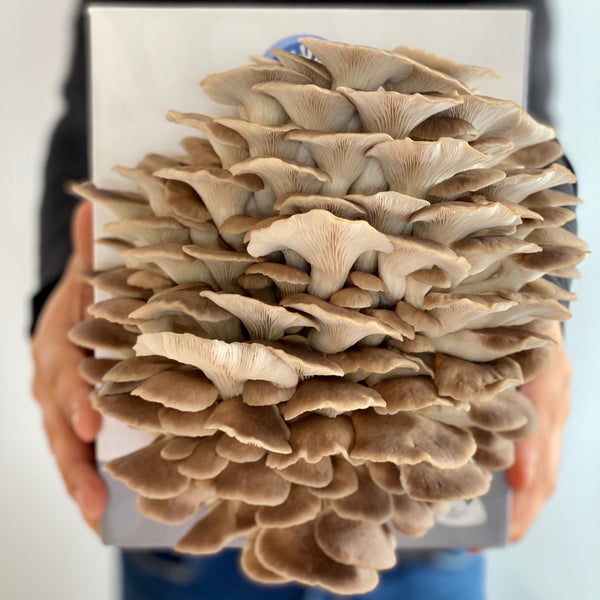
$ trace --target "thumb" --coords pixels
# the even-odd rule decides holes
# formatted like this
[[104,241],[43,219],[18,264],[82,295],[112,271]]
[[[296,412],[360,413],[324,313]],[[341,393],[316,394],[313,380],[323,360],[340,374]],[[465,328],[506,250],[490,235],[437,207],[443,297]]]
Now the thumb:
[[74,212],[71,224],[71,233],[73,252],[77,258],[79,268],[83,270],[92,268],[93,262],[93,206],[91,202],[87,201],[83,201],[79,203]]

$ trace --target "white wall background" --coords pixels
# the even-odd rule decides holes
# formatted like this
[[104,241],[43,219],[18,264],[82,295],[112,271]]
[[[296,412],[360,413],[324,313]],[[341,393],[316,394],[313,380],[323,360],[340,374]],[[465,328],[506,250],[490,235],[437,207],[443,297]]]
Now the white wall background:
[[[47,136],[62,107],[59,92],[69,51],[74,0],[27,0],[9,3],[3,0],[0,24],[0,71],[3,83],[0,98],[0,162],[4,228],[0,237],[0,270],[4,279],[0,301],[0,472],[3,478],[0,518],[0,597],[14,600],[65,599],[109,600],[117,597],[114,553],[103,547],[80,520],[74,504],[67,497],[46,446],[38,411],[31,397],[27,330],[29,297],[35,288],[35,226]],[[554,44],[555,92],[552,101],[561,139],[579,175],[581,197],[588,203],[579,210],[580,234],[590,244],[593,254],[582,267],[583,279],[574,286],[581,298],[573,307],[574,318],[568,329],[568,345],[576,369],[573,390],[573,408],[564,443],[563,467],[558,490],[527,538],[516,547],[489,552],[489,600],[563,600],[567,598],[594,600],[600,597],[599,571],[600,523],[597,503],[600,498],[600,410],[600,371],[596,357],[600,328],[596,312],[600,298],[600,204],[600,188],[595,169],[600,153],[598,103],[600,84],[596,65],[599,54],[600,7],[594,0],[550,1],[554,11]]]

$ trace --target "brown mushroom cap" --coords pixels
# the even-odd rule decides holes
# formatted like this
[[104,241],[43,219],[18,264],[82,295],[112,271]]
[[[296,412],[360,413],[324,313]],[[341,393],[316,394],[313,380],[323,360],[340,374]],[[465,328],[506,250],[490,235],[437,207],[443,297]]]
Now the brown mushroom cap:
[[290,581],[290,579],[275,573],[266,568],[258,559],[255,552],[255,545],[257,532],[253,532],[247,538],[242,551],[240,562],[243,572],[252,579],[260,583],[271,584],[285,583]]
[[221,435],[216,445],[215,450],[222,457],[232,462],[240,463],[253,462],[260,460],[265,454],[265,450],[252,444],[240,442],[237,438],[226,435]]
[[412,499],[432,502],[471,499],[485,494],[489,490],[491,475],[488,471],[484,471],[472,462],[456,469],[439,469],[425,462],[414,465],[403,465],[401,469],[401,482],[404,489]]
[[393,567],[396,563],[396,557],[393,544],[383,527],[373,523],[342,518],[331,508],[326,508],[317,517],[315,525],[315,538],[320,548],[329,556],[338,563],[373,569],[385,569]]
[[379,382],[374,386],[374,390],[380,394],[385,401],[385,406],[381,407],[375,407],[375,412],[379,414],[395,414],[401,411],[410,411],[419,409],[443,401],[440,396],[435,384],[431,378],[424,376],[406,376],[402,377],[385,379]]
[[240,503],[225,500],[215,503],[206,515],[195,524],[193,528],[175,545],[175,550],[191,554],[212,554],[224,548],[228,542],[238,535],[240,529],[237,514]]
[[88,383],[93,385],[102,383],[104,375],[121,362],[117,359],[86,357],[78,364],[78,374]]
[[182,460],[178,465],[178,469],[181,474],[194,479],[212,479],[224,470],[229,463],[226,459],[217,454],[215,449],[219,439],[220,435],[213,435],[209,437],[204,437],[199,440],[191,455]]
[[499,434],[481,429],[473,428],[471,430],[477,444],[477,451],[473,457],[474,462],[483,468],[493,470],[504,470],[509,468],[514,463],[515,457],[515,446],[514,442]]
[[481,402],[486,400],[505,389],[524,383],[523,374],[518,362],[511,357],[504,357],[485,363],[476,363],[436,352],[435,359],[435,382],[440,394],[451,397],[458,401],[471,402]]
[[181,524],[193,517],[208,496],[207,491],[196,486],[197,482],[190,482],[189,487],[175,497],[163,499],[149,498],[142,496],[138,496],[137,501],[137,507],[141,514],[154,520],[171,525]]
[[281,412],[284,418],[289,421],[302,414],[309,412],[319,412],[324,411],[329,417],[337,414],[350,412],[354,410],[367,408],[373,406],[383,407],[385,403],[377,392],[369,388],[342,378],[326,377],[316,377],[300,383],[291,399],[282,406]]
[[355,468],[344,458],[340,455],[334,455],[330,457],[333,470],[333,476],[331,481],[328,485],[318,488],[311,488],[310,492],[316,497],[326,499],[331,499],[342,498],[350,495],[357,491],[358,487],[358,478]]
[[214,409],[206,424],[207,428],[218,429],[246,444],[251,444],[272,452],[287,454],[291,453],[292,449],[288,443],[289,431],[278,410],[275,406],[256,406],[250,407],[243,402],[240,396],[223,399]]
[[351,458],[381,462],[393,461],[397,464],[416,464],[424,460],[441,468],[456,468],[465,464],[474,453],[476,449],[473,438],[467,431],[441,423],[437,423],[419,415],[401,412],[394,415],[381,416],[371,411],[362,411],[351,414],[356,436],[356,440],[351,452]]
[[315,521],[311,521],[288,528],[271,528],[260,531],[257,537],[255,550],[258,561],[268,569],[286,578],[294,579],[308,585],[319,585],[335,593],[347,594],[367,592],[375,588],[378,582],[377,571],[368,569],[363,569],[338,563],[325,554],[317,544],[314,531]]
[[132,489],[149,498],[163,499],[177,496],[189,486],[189,478],[179,473],[177,462],[163,460],[160,455],[162,449],[168,440],[162,439],[134,452],[106,463],[103,468],[114,478],[124,482]]
[[308,462],[304,459],[300,458],[290,465],[284,468],[278,468],[274,470],[283,478],[293,483],[312,488],[321,488],[330,484],[333,479],[333,468],[331,460],[329,456],[324,456],[315,462]]
[[413,537],[421,537],[434,526],[434,513],[432,508],[427,503],[412,499],[406,494],[392,496],[393,502],[392,524],[396,530],[404,536]]
[[261,527],[287,527],[300,524],[315,518],[321,509],[321,501],[304,486],[292,485],[289,496],[282,504],[275,506],[266,506],[259,508],[256,514],[256,522]]
[[117,419],[131,427],[144,430],[158,432],[163,430],[158,417],[158,407],[153,404],[132,396],[128,393],[124,393],[101,395],[95,390],[90,397],[92,405],[95,409],[105,416],[112,417]]
[[122,353],[126,355],[130,354],[137,338],[136,334],[128,331],[120,325],[116,323],[112,323],[104,319],[96,318],[91,318],[83,321],[79,323],[68,332],[69,340],[74,344],[86,348],[94,350],[107,350]]
[[356,472],[358,479],[358,489],[350,495],[340,498],[330,500],[330,504],[334,511],[341,517],[356,520],[362,520],[373,523],[383,524],[391,517],[392,511],[392,506],[391,495],[380,487],[372,480],[368,471],[365,466],[356,467]]
[[187,412],[193,412],[205,409],[213,405],[218,397],[218,392],[215,386],[201,373],[197,371],[167,370],[153,375],[133,390],[132,394],[150,402],[158,402],[164,406]]
[[391,462],[383,462],[379,463],[371,462],[367,462],[366,465],[372,480],[382,489],[392,494],[403,494],[405,492],[400,479],[400,467]]
[[241,500],[249,504],[264,506],[276,506],[285,501],[291,491],[291,483],[281,477],[274,471],[266,466],[264,459],[256,462],[241,464],[230,462],[222,473],[216,477],[216,491],[221,498],[233,500]]

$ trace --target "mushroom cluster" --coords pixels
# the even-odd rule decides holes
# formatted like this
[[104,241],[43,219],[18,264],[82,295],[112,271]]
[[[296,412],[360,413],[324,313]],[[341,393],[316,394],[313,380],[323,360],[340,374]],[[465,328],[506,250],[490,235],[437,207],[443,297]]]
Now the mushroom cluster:
[[91,283],[111,297],[89,307],[91,317],[71,331],[71,340],[85,348],[109,350],[115,358],[87,358],[81,366],[82,377],[94,384],[93,405],[102,413],[155,436],[151,445],[107,463],[106,470],[138,493],[142,514],[166,523],[191,523],[176,549],[191,554],[213,553],[243,535],[242,568],[254,580],[269,583],[297,581],[343,594],[367,592],[378,584],[378,571],[395,565],[395,535],[424,536],[451,501],[479,497],[487,492],[492,472],[512,465],[515,441],[530,434],[537,423],[531,403],[515,388],[533,378],[548,365],[548,323],[570,317],[561,302],[574,297],[543,277],[548,274],[570,278],[587,252],[585,244],[563,228],[579,199],[550,188],[575,180],[571,171],[553,162],[562,155],[553,129],[537,122],[513,102],[479,95],[473,86],[494,72],[456,63],[425,51],[399,47],[391,51],[308,38],[302,40],[317,61],[274,49],[276,57],[207,77],[201,85],[213,101],[238,107],[239,119],[169,111],[168,119],[201,132],[182,140],[183,156],[148,155],[134,168],[117,167],[121,174],[137,183],[138,194],[99,189],[89,182],[74,186],[75,193],[102,205],[115,217],[101,242],[118,250],[125,265],[86,275]]

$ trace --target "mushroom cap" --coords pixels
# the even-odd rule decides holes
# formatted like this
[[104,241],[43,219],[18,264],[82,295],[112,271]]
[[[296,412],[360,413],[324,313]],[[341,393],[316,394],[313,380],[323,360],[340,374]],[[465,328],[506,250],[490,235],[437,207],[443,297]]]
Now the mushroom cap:
[[412,499],[406,494],[392,496],[393,507],[392,518],[392,523],[395,529],[404,536],[413,537],[421,537],[434,526],[434,513],[432,507],[428,503]]
[[318,488],[311,488],[310,492],[316,497],[326,499],[333,499],[345,497],[357,491],[358,487],[358,478],[355,468],[344,458],[340,455],[334,455],[330,457],[333,470],[333,476],[331,481],[328,485]]
[[191,455],[182,460],[178,465],[178,469],[181,474],[196,480],[211,480],[224,470],[229,463],[228,460],[217,454],[215,449],[220,437],[219,435],[210,435],[199,440]]
[[341,415],[331,418],[316,414],[309,414],[289,423],[290,435],[289,442],[292,448],[292,455],[270,454],[267,460],[267,465],[274,468],[284,468],[291,465],[299,459],[304,459],[310,463],[316,463],[324,456],[334,455],[339,453],[347,457],[354,442],[354,430],[351,422],[347,416]]
[[255,581],[260,583],[273,584],[290,582],[289,578],[279,575],[268,569],[260,562],[255,553],[255,543],[258,532],[252,532],[247,538],[242,550],[240,562],[243,572]]
[[319,412],[324,411],[331,416],[373,406],[381,407],[385,405],[384,401],[376,391],[356,383],[337,377],[316,377],[299,383],[294,395],[283,405],[281,411],[284,418],[289,421],[302,414],[309,412]]
[[216,491],[220,498],[235,500],[240,500],[249,504],[263,506],[276,506],[285,501],[291,491],[291,483],[281,477],[273,470],[265,466],[265,460],[242,464],[230,462],[227,466],[216,478]]
[[420,409],[435,403],[442,401],[437,388],[433,381],[430,377],[422,376],[407,376],[403,377],[384,379],[373,386],[374,390],[379,393],[386,403],[381,407],[375,407],[375,412],[379,414],[395,414],[401,411],[410,411]]
[[465,464],[476,450],[475,442],[469,432],[452,426],[436,422],[416,414],[402,412],[392,415],[380,416],[370,410],[357,412],[351,415],[356,437],[350,456],[354,458],[376,462],[394,462],[398,464],[416,464],[425,460],[440,468],[457,468]]
[[404,489],[412,499],[432,502],[471,499],[485,494],[489,489],[491,478],[489,471],[482,469],[470,461],[463,466],[455,469],[441,469],[424,462],[413,465],[403,465],[401,469],[401,482]]
[[93,385],[102,383],[104,375],[121,362],[117,359],[86,357],[78,364],[78,374],[88,383]]
[[190,482],[188,488],[178,495],[172,498],[161,499],[149,498],[140,495],[137,499],[137,507],[141,514],[147,517],[165,524],[172,525],[180,524],[192,518],[197,512],[209,494],[204,488],[198,487],[197,482]]
[[364,569],[348,565],[343,565],[333,560],[322,551],[315,539],[315,521],[309,521],[300,525],[284,528],[268,528],[259,532],[256,540],[255,551],[258,559],[267,569],[283,576],[308,585],[319,585],[334,593],[347,594],[356,594],[365,593],[375,588],[378,582],[377,571],[370,569]]
[[373,569],[385,569],[393,567],[396,563],[396,557],[393,544],[389,536],[382,526],[373,523],[342,518],[330,507],[320,512],[315,522],[315,538],[321,550],[338,563]]
[[186,412],[193,412],[205,409],[213,405],[218,397],[218,390],[200,371],[167,370],[151,376],[133,390],[132,394],[150,402],[158,402],[164,406]]
[[206,423],[206,427],[210,429],[217,429],[221,431],[243,443],[254,445],[269,451],[285,454],[290,454],[292,450],[288,442],[289,432],[276,406],[256,406],[250,407],[243,402],[240,396],[223,399],[215,408]]
[[215,450],[218,454],[229,461],[239,463],[254,462],[261,459],[265,454],[265,450],[255,445],[241,442],[237,438],[226,435],[221,435],[216,445]]
[[175,546],[176,551],[194,554],[211,554],[217,552],[226,546],[228,542],[247,529],[246,523],[240,517],[240,507],[242,503],[224,500],[214,504],[206,515],[195,524],[190,530]]
[[311,279],[308,289],[309,293],[326,299],[336,291],[342,288],[352,265],[360,255],[368,251],[392,252],[393,247],[384,234],[379,232],[364,221],[353,221],[339,218],[324,210],[314,209],[306,213],[293,215],[286,219],[274,222],[269,227],[249,232],[248,237],[248,253],[258,257],[285,248],[293,249],[311,264]]
[[469,402],[484,402],[501,391],[524,382],[523,372],[519,364],[513,357],[507,356],[488,362],[476,363],[436,352],[435,359],[435,383],[440,394],[451,397],[458,401]]
[[[137,355],[156,354],[198,367],[214,383],[223,398],[241,395],[243,388],[243,382],[249,379],[268,380],[282,387],[292,387],[297,384],[298,376],[292,369],[261,344],[249,343],[229,343],[218,340],[208,340],[189,334],[179,334],[168,332],[140,334],[136,346]],[[234,371],[232,365],[237,366]]]
[[256,515],[256,522],[261,527],[287,527],[297,525],[305,522],[314,519],[321,510],[321,501],[315,496],[304,486],[292,485],[289,496],[282,504],[270,507],[265,506],[258,509]]
[[124,482],[129,487],[146,497],[157,499],[171,498],[177,496],[187,488],[190,480],[179,472],[177,462],[163,460],[160,454],[168,439],[158,440],[143,448],[129,454],[112,460],[106,463],[103,468],[114,478]]
[[356,491],[342,498],[330,499],[330,507],[341,517],[354,520],[363,520],[372,523],[382,524],[390,519],[392,511],[392,504],[391,495],[376,484],[372,479],[365,465],[356,467],[356,473],[358,480],[358,487]]
[[312,488],[320,488],[329,485],[333,479],[333,468],[331,460],[329,456],[324,456],[315,462],[308,462],[304,459],[300,458],[287,467],[274,469],[281,477],[293,483]]
[[308,294],[297,294],[284,298],[281,302],[282,306],[296,309],[313,316],[320,326],[319,330],[311,330],[307,337],[309,343],[315,350],[331,354],[344,351],[360,340],[370,335],[386,335],[398,339],[403,339],[403,335],[395,329],[375,318],[352,310],[339,307]]

